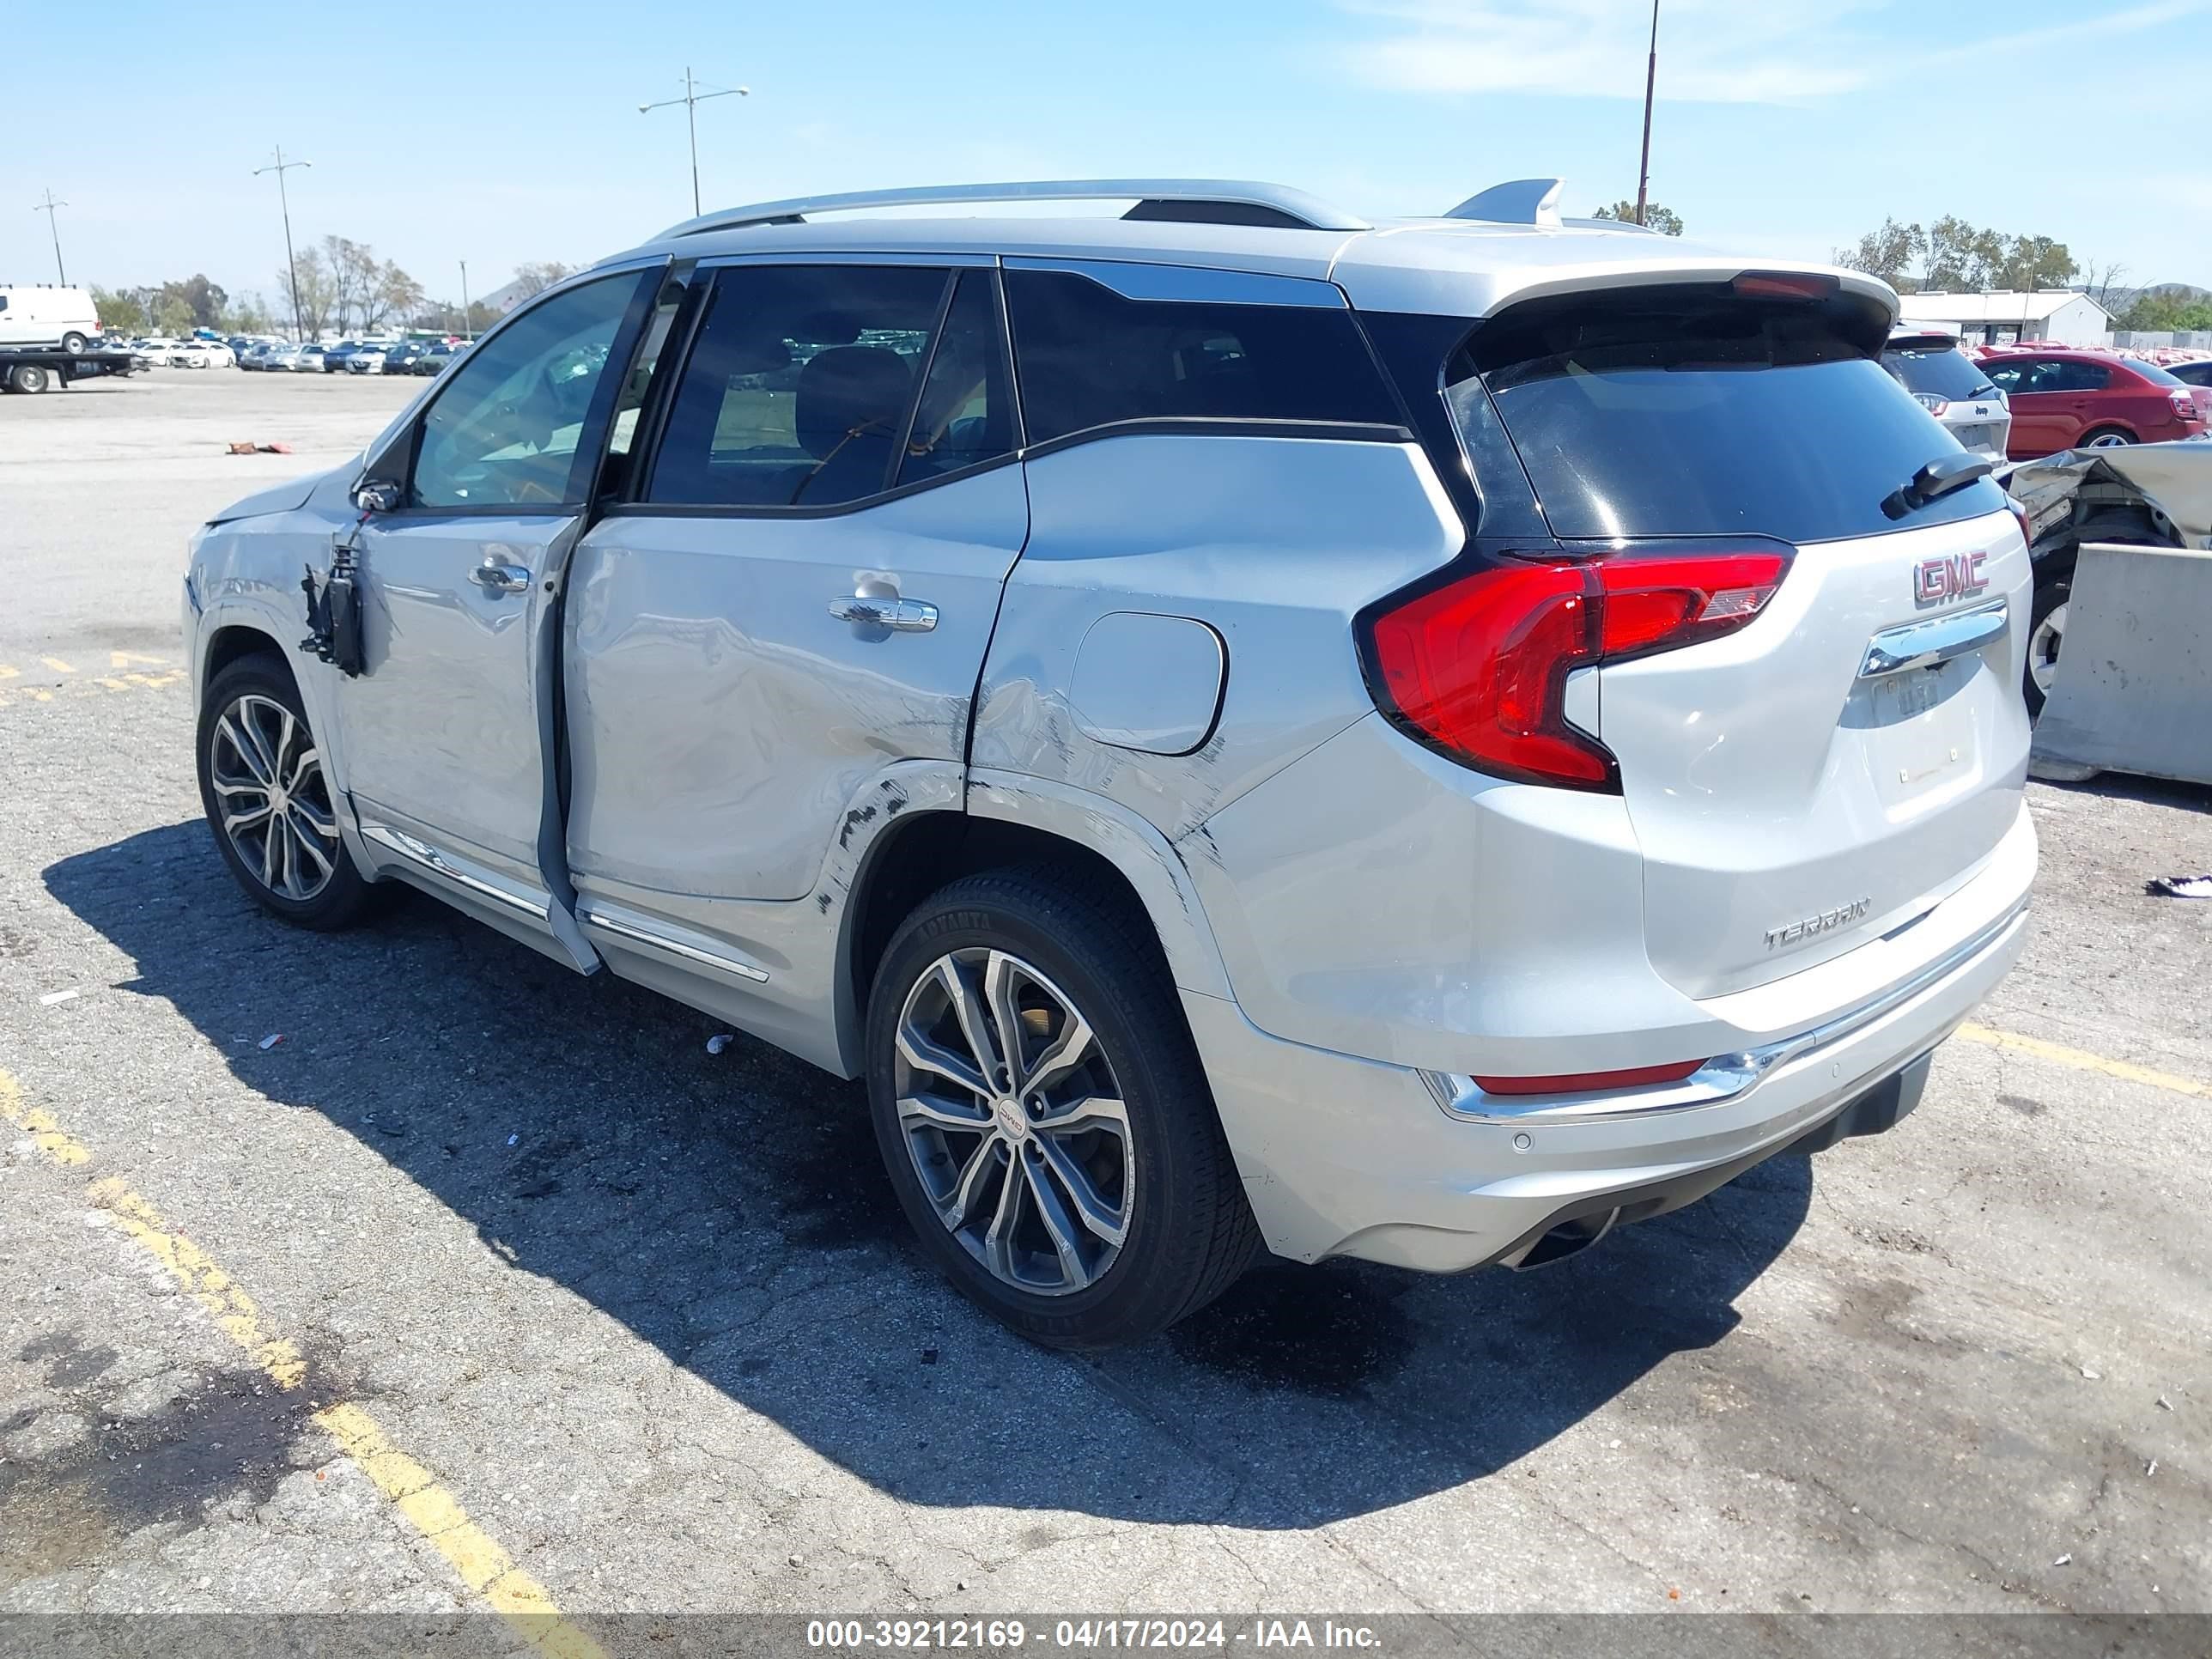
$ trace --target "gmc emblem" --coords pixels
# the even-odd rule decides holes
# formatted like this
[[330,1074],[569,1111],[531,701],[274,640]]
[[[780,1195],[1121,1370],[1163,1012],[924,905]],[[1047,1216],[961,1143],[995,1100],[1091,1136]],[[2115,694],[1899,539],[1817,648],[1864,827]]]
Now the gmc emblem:
[[1989,586],[1989,580],[1981,568],[1987,554],[1978,552],[1922,561],[1914,569],[1913,583],[1915,603],[1925,605],[1980,592]]

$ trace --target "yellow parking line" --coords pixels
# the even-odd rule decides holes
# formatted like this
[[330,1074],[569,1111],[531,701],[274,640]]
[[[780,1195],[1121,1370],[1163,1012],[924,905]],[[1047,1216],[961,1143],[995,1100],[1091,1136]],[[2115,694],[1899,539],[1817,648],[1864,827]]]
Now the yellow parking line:
[[[546,1659],[605,1659],[599,1644],[562,1616],[546,1588],[520,1567],[428,1468],[398,1449],[366,1410],[341,1401],[318,1411],[315,1419],[396,1508],[447,1561],[462,1580]],[[266,1329],[255,1301],[200,1246],[167,1224],[154,1206],[118,1176],[94,1182],[87,1195],[213,1317],[217,1326],[284,1391],[301,1387],[307,1367],[295,1344]],[[49,1113],[28,1103],[16,1079],[0,1069],[0,1117],[29,1133],[36,1148],[59,1167],[76,1167],[91,1161],[91,1150],[64,1131]]]
[[72,665],[63,660],[54,657],[41,657],[42,663],[52,672],[66,674],[76,672]]
[[1970,1023],[1959,1027],[1956,1035],[1972,1042],[2020,1052],[2074,1069],[2095,1072],[2123,1080],[2149,1085],[2188,1096],[2212,1098],[2212,1085],[2034,1038]]
[[17,1081],[3,1070],[0,1070],[0,1117],[29,1134],[38,1149],[57,1164],[65,1167],[80,1165],[90,1161],[90,1151],[64,1131],[50,1114],[27,1104]]

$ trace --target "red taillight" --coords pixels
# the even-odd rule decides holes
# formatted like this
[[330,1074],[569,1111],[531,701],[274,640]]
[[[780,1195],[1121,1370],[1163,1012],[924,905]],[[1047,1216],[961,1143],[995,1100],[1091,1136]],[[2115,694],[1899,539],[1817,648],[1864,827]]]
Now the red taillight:
[[2008,496],[2008,505],[2022,532],[2025,544],[2032,550],[2034,543],[2033,522],[2028,509],[2019,501]]
[[2195,394],[2186,388],[2178,388],[2169,392],[2169,398],[2179,417],[2185,421],[2192,421],[2200,417]]
[[1840,279],[1832,275],[1814,273],[1745,271],[1735,277],[1731,285],[1735,293],[1741,296],[1807,300],[1821,300],[1840,292]]
[[1605,1072],[1526,1077],[1475,1077],[1474,1080],[1487,1095],[1516,1096],[1575,1093],[1621,1089],[1684,1080],[1707,1063],[1701,1059],[1669,1064]]
[[1417,737],[1464,763],[1507,777],[1554,786],[1619,793],[1618,763],[1599,739],[1569,722],[1565,713],[1565,684],[1573,669],[1672,650],[1717,638],[1749,623],[1773,595],[1788,568],[1791,550],[1769,545],[1757,550],[1619,552],[1590,560],[1504,562],[1389,606],[1368,623],[1371,683],[1383,707]]

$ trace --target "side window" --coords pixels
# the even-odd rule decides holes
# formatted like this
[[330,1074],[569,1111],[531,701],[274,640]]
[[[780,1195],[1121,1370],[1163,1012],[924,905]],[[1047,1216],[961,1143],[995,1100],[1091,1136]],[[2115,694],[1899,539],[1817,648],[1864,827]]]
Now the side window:
[[974,269],[962,273],[935,345],[896,481],[902,484],[949,474],[1008,453],[1015,447],[994,276],[991,272]]
[[719,271],[660,441],[646,498],[656,503],[763,507],[832,505],[872,496],[889,489],[911,414],[927,347],[944,304],[950,273],[941,269],[857,265],[753,265]]
[[638,289],[639,276],[632,272],[582,284],[538,303],[471,352],[451,373],[423,420],[408,495],[411,505],[430,507],[495,504],[556,504],[570,501],[579,439],[624,315]]
[[2077,392],[2106,390],[2112,380],[2110,369],[2101,365],[2069,362],[2054,365],[2063,378],[2058,389],[2070,392]]
[[2014,362],[1998,365],[1987,370],[1988,377],[1993,386],[2010,395],[2016,394],[2027,389],[2024,384],[2027,365]]
[[1348,311],[1290,306],[1128,300],[1085,275],[1017,270],[1006,273],[1006,289],[1028,441],[1036,443],[1124,421],[1194,418],[1399,424],[1401,416]]

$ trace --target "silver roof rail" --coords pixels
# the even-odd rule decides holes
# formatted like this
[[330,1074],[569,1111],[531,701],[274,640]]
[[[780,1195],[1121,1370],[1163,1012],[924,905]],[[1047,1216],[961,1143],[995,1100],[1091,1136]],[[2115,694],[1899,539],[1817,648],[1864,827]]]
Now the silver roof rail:
[[1261,182],[1192,179],[1097,179],[934,186],[825,195],[747,205],[708,213],[670,228],[659,240],[765,224],[803,222],[808,215],[869,209],[1000,203],[1133,199],[1139,204],[1125,217],[1203,219],[1202,212],[1176,211],[1178,206],[1201,210],[1209,206],[1246,210],[1228,222],[1352,232],[1371,229],[1369,222],[1297,189]]
[[1557,204],[1564,182],[1556,177],[1513,180],[1492,186],[1449,210],[1445,218],[1559,228],[1562,222]]

